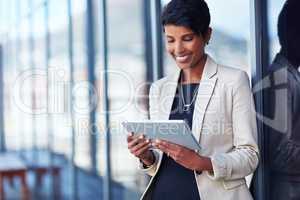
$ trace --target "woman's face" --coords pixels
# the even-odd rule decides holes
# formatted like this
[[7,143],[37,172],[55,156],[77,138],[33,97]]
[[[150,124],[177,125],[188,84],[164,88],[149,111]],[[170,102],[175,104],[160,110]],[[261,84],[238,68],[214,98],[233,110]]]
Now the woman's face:
[[166,44],[166,48],[168,52],[174,59],[180,69],[184,69],[197,67],[197,66],[204,57],[205,51],[204,52],[205,45],[209,39],[210,35],[210,28],[205,38],[201,35],[196,34],[190,29],[186,27],[182,26],[171,25],[167,25],[163,28],[165,29]]

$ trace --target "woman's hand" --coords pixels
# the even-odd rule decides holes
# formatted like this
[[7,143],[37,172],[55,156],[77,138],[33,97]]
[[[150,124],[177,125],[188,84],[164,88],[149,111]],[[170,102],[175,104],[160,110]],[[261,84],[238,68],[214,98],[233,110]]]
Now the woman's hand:
[[162,140],[156,140],[153,145],[165,153],[172,158],[178,163],[183,166],[191,170],[194,170],[199,172],[202,171],[206,170],[208,171],[212,171],[212,164],[210,158],[201,156],[193,150],[187,148],[183,146],[172,143]]
[[149,166],[153,164],[155,160],[155,158],[153,152],[149,149],[151,146],[150,140],[146,140],[144,136],[145,135],[135,136],[132,134],[134,133],[130,133],[127,137],[127,140],[128,148],[131,154],[138,158],[147,166]]

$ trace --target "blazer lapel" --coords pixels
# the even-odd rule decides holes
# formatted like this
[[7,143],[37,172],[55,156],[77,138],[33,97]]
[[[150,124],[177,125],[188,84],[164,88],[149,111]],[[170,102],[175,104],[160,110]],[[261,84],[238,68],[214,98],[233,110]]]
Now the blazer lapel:
[[161,93],[160,102],[160,109],[161,119],[164,120],[168,120],[171,110],[173,102],[176,92],[178,81],[180,74],[180,70],[178,70],[171,76],[167,77],[167,81],[166,82],[163,86]]
[[193,117],[193,121],[192,132],[196,139],[201,140],[201,132],[204,118],[207,107],[210,101],[216,84],[217,78],[216,73],[217,75],[217,65],[208,55],[207,58],[203,73],[198,90],[197,98],[196,99]]

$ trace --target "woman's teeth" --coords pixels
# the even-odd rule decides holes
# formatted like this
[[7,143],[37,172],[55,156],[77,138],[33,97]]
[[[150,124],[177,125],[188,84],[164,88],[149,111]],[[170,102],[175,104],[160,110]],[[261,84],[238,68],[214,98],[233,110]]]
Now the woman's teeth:
[[176,56],[176,60],[179,62],[186,62],[187,61],[189,56],[187,55],[183,56]]

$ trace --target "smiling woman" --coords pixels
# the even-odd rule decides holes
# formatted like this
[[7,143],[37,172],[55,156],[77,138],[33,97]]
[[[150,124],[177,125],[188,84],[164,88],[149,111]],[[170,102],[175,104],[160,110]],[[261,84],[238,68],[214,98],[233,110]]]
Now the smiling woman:
[[[257,133],[254,104],[247,74],[243,71],[217,64],[205,51],[206,46],[210,39],[212,30],[209,26],[210,22],[209,8],[204,0],[173,0],[165,6],[162,15],[162,23],[166,40],[166,49],[177,65],[172,75],[163,78],[153,83],[151,87],[149,96],[150,114],[150,119],[157,120],[175,120],[184,119],[190,127],[195,137],[203,148],[200,152],[162,140],[151,142],[142,136],[138,137],[132,134],[128,135],[128,147],[131,153],[141,160],[141,169],[149,174],[152,178],[142,198],[154,200],[165,199],[179,200],[186,199],[195,200],[218,199],[233,200],[243,199],[250,200],[252,197],[246,185],[245,177],[254,172],[258,164],[258,148],[256,143]],[[155,149],[151,150],[152,145]]]
[[[193,70],[195,75],[199,78],[202,73],[203,69],[202,67],[198,67],[199,65],[203,66],[206,60],[206,56],[204,52],[204,48],[210,38],[211,30],[209,27],[204,36],[196,34],[190,29],[183,26],[170,25],[166,25],[164,28],[166,37],[166,47],[168,52],[173,58],[177,64],[178,67],[184,71],[189,72],[187,71]],[[199,82],[199,79],[197,80],[192,80],[192,82]],[[188,76],[190,73],[185,74]]]

